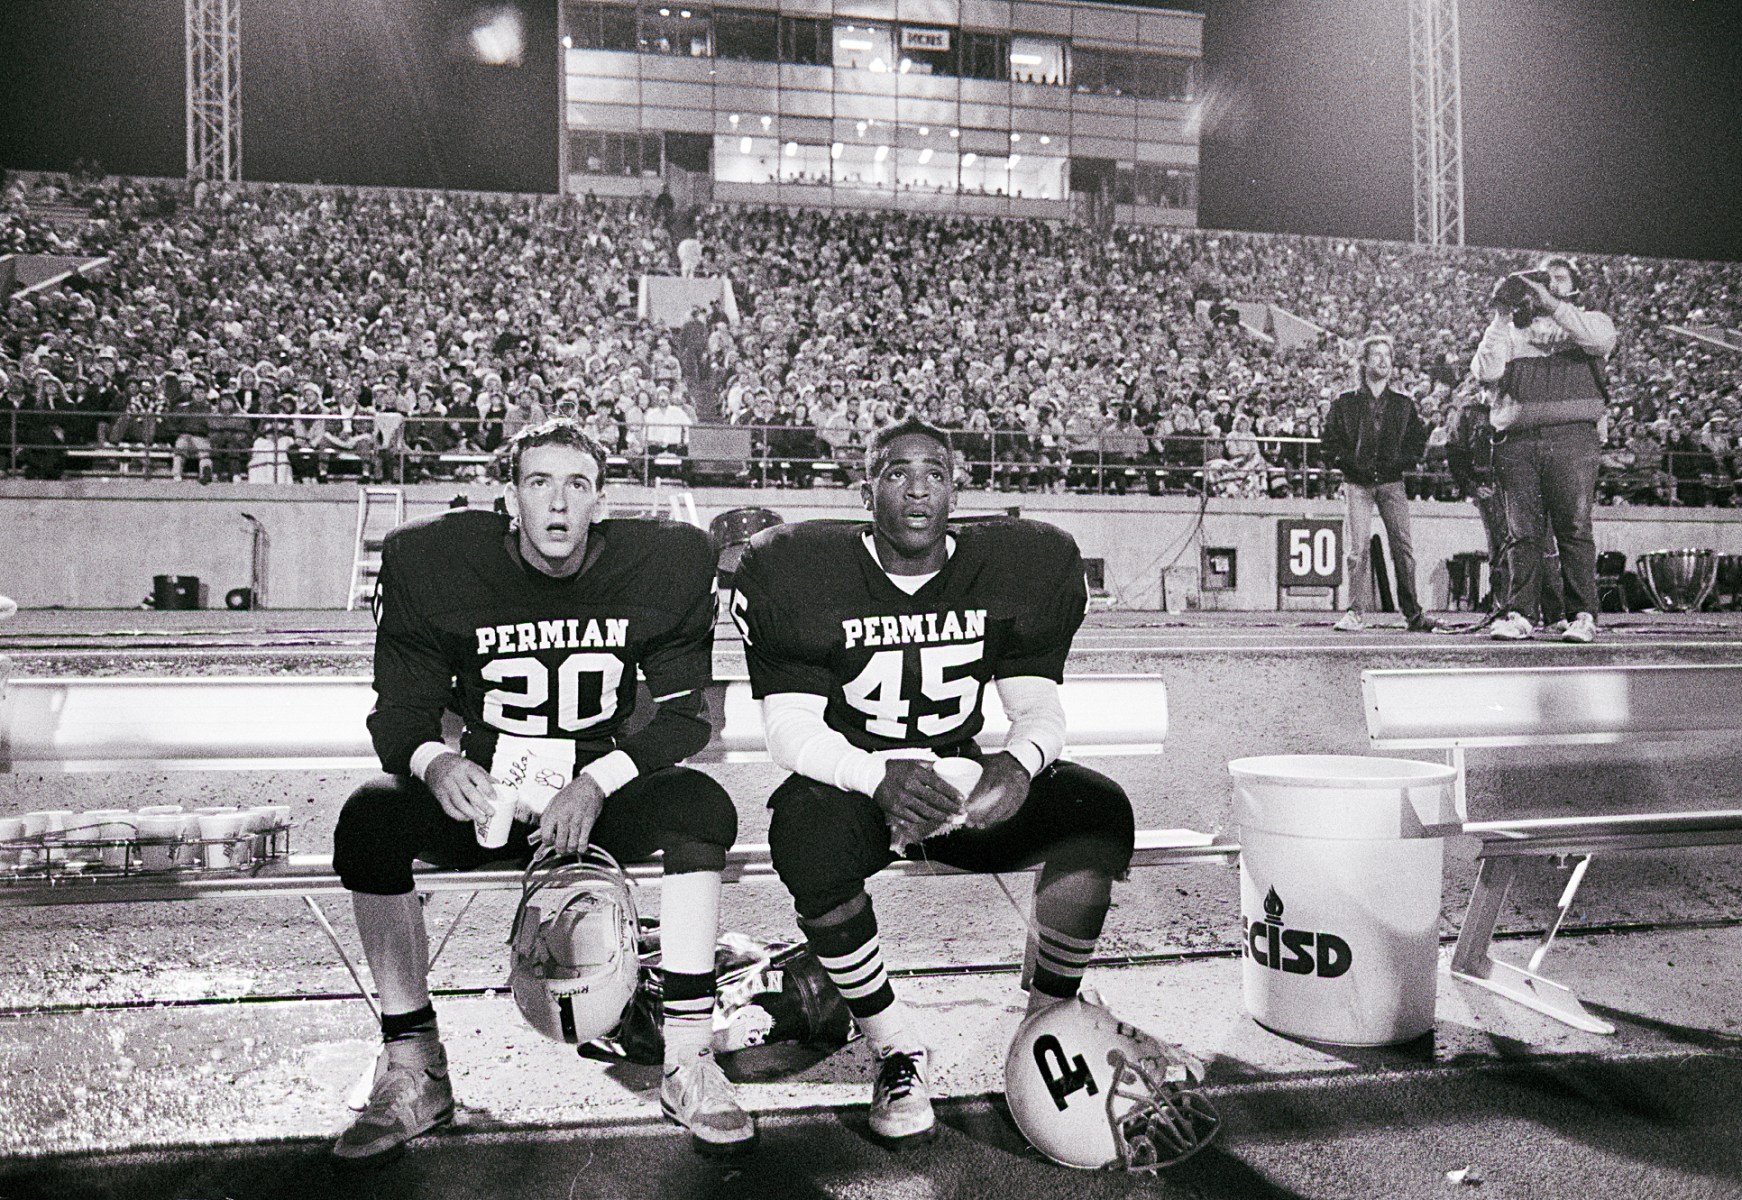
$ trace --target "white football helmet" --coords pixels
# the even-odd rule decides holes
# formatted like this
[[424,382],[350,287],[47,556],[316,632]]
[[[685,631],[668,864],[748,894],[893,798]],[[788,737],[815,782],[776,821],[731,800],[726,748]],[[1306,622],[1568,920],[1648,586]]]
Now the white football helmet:
[[[631,884],[614,858],[600,848],[589,846],[579,859],[561,862],[553,852],[542,852],[528,867],[510,938],[510,988],[521,1014],[536,1031],[555,1040],[578,1045],[604,1036],[618,1025],[636,990],[640,967],[637,945],[639,922]],[[530,903],[542,891],[547,892],[544,906]],[[549,898],[560,896],[553,909]]]
[[1215,1108],[1190,1086],[1203,1076],[1202,1064],[1177,1047],[1170,1046],[1121,1021],[1098,1003],[1079,998],[1059,1003],[1027,1018],[1018,1029],[1005,1064],[1006,1098],[1018,1128],[1036,1149],[1059,1164],[1081,1168],[1111,1167],[1150,1173],[1188,1158],[1212,1141],[1221,1126]]

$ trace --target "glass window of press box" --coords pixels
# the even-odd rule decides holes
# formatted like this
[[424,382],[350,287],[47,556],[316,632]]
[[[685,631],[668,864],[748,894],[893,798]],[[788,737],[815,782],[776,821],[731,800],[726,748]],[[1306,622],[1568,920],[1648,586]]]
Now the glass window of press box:
[[876,74],[891,71],[894,62],[892,30],[888,26],[872,25],[861,22],[844,22],[836,21],[833,33],[833,63],[836,69],[866,70]]
[[780,62],[798,65],[832,66],[833,62],[832,51],[832,22],[822,19],[784,17],[780,17]]
[[638,49],[637,16],[635,7],[630,5],[582,3],[569,5],[566,10],[568,37],[575,48],[583,49],[634,52]]
[[1191,168],[1141,163],[1117,163],[1114,180],[1114,199],[1117,204],[1183,209],[1196,207],[1197,173]]
[[1009,78],[1016,82],[1050,85],[1063,85],[1068,79],[1067,45],[1061,40],[1017,35],[1009,40]]
[[570,137],[570,169],[587,174],[612,176],[657,178],[662,175],[663,137],[658,133],[575,132]]
[[773,12],[727,9],[715,9],[714,26],[715,57],[731,60],[774,63],[781,60],[781,18]]
[[1034,199],[1061,200],[1068,196],[1068,160],[1062,156],[1043,153],[996,155],[957,152],[958,142],[941,129],[882,126],[874,128],[868,124],[864,134],[853,129],[831,144],[779,142],[751,126],[744,135],[722,135],[714,137],[714,177],[718,182],[826,186],[856,191],[954,193]]
[[1197,70],[1195,59],[1094,47],[1073,47],[1067,39],[966,30],[947,26],[895,25],[849,19],[791,17],[760,9],[680,7],[581,2],[566,5],[569,41],[575,48],[837,67],[855,70],[928,74],[1071,87],[1082,93],[1183,101],[1194,98]]
[[656,8],[643,6],[639,9],[638,50],[643,53],[682,57],[709,57],[713,55],[713,24],[711,11],[698,9],[661,6]]
[[1188,102],[1195,95],[1195,60],[1167,56],[1078,46],[1071,49],[1069,76],[1071,84],[1078,93],[1096,95],[1124,96]]

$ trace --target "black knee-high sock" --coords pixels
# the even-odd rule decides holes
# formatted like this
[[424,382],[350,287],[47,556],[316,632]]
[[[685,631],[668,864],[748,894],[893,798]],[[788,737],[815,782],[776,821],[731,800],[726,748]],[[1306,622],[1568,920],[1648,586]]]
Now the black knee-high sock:
[[888,1008],[895,1000],[884,966],[875,916],[868,897],[864,897],[861,906],[843,921],[821,925],[801,922],[812,950],[844,998],[851,1013],[861,1023]]
[[381,1014],[381,1025],[384,1042],[393,1042],[421,1037],[432,1037],[437,1035],[437,1019],[432,1005],[426,1004],[419,1009],[403,1014]]

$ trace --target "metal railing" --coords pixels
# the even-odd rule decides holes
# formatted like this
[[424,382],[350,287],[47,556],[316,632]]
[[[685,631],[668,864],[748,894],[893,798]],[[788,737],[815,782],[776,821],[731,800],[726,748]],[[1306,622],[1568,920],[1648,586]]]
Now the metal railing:
[[[130,414],[102,418],[70,411],[59,424],[67,439],[51,433],[59,413],[7,409],[0,413],[0,464],[8,475],[43,478],[198,476],[201,459],[210,459],[213,477],[278,482],[343,479],[408,482],[498,478],[503,419],[409,414],[378,429],[374,413],[208,414]],[[1313,437],[1256,436],[1258,454],[1228,458],[1223,440],[1192,435],[1119,437],[1111,450],[1103,436],[1075,442],[1002,429],[952,429],[958,454],[960,486],[982,490],[1246,498],[1328,498],[1337,495],[1341,474],[1323,464],[1321,442]],[[692,483],[776,488],[852,484],[862,478],[865,431],[779,425],[626,426],[612,421],[604,427],[608,477],[645,484],[669,478]],[[1657,462],[1617,464],[1609,450],[1598,477],[1598,502],[1704,507],[1741,505],[1742,454],[1663,453]],[[1455,501],[1460,493],[1441,459],[1406,475],[1407,492],[1415,499]],[[727,430],[740,431],[731,453],[713,447],[707,435]]]

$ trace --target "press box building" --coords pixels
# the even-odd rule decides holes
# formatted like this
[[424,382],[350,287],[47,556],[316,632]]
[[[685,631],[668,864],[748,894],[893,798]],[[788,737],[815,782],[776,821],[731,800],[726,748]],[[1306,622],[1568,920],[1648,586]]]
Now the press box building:
[[631,4],[565,0],[561,8],[563,113],[562,176],[572,194],[623,195],[654,193],[677,179],[718,201],[842,208],[895,208],[976,215],[1058,217],[1086,207],[1128,223],[1196,225],[1202,15],[1196,12],[1033,0],[738,0],[731,6],[648,0]]

